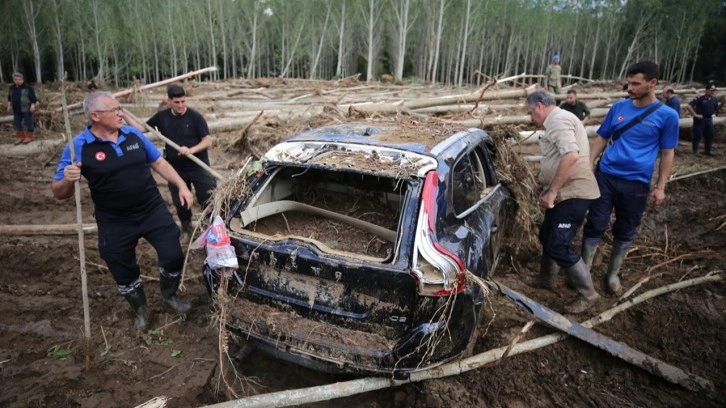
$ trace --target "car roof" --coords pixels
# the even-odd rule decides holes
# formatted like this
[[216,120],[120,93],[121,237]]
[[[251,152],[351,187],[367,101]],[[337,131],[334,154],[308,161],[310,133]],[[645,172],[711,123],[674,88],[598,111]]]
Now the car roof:
[[451,137],[468,129],[461,125],[438,122],[408,123],[384,122],[361,122],[327,126],[309,130],[289,138],[284,142],[319,142],[357,144],[373,146],[382,146],[392,148],[397,150],[406,151],[433,156],[437,150],[441,151],[441,146],[437,149],[437,145],[444,144]]

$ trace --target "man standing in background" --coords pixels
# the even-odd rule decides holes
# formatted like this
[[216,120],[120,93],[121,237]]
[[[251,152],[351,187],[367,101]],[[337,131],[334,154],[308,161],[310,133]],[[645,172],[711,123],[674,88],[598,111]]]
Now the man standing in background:
[[[13,113],[13,121],[15,129],[17,133],[17,138],[14,144],[17,145],[22,143],[27,144],[33,140],[34,125],[32,116],[36,109],[37,98],[33,88],[24,83],[24,75],[16,71],[13,75],[14,85],[11,86],[8,93],[8,105],[7,109],[8,113]],[[26,132],[24,133],[22,129],[23,121],[25,124]]]
[[679,98],[675,93],[674,89],[670,86],[666,86],[663,91],[663,95],[665,100],[665,105],[673,109],[680,115],[681,106],[681,102]]
[[584,102],[578,101],[576,92],[573,88],[567,91],[566,101],[560,104],[559,108],[568,111],[572,113],[585,125],[589,122],[591,112]]
[[705,155],[709,156],[713,156],[712,145],[715,132],[715,128],[713,122],[713,114],[717,111],[718,105],[718,100],[714,95],[716,91],[716,86],[713,82],[709,82],[706,87],[705,94],[695,98],[685,107],[693,116],[692,148],[694,155],[700,155],[699,150],[700,141],[702,136],[704,137]]
[[544,89],[554,93],[555,94],[561,94],[561,75],[560,56],[556,54],[552,57],[552,62],[547,68],[544,77]]

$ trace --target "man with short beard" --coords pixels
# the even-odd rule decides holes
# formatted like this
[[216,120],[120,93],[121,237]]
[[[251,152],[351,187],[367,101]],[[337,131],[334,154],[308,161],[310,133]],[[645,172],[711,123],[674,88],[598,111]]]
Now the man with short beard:
[[[612,294],[620,294],[622,290],[619,272],[648,204],[659,205],[665,200],[665,186],[671,171],[675,149],[678,143],[679,121],[678,114],[657,100],[655,90],[659,74],[658,65],[650,61],[641,61],[630,66],[627,71],[628,91],[629,98],[615,102],[598,130],[590,150],[590,162],[594,169],[601,196],[591,204],[583,232],[581,255],[590,269],[598,244],[610,221],[612,211],[615,210],[615,220],[612,228],[613,240],[606,280],[606,290]],[[660,152],[661,157],[655,185],[650,187],[656,160]],[[595,169],[595,162],[602,152],[602,157]]]

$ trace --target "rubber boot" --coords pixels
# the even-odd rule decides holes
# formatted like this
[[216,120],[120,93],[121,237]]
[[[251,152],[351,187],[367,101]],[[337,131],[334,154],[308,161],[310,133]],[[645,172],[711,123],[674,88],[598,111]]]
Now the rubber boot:
[[180,241],[185,243],[190,241],[193,232],[191,220],[182,220],[181,223]]
[[528,286],[553,290],[555,289],[556,278],[559,271],[559,267],[555,261],[546,254],[544,252],[541,258],[539,275],[535,277],[525,277],[524,281]]
[[186,313],[191,309],[191,305],[175,296],[180,283],[181,271],[175,272],[171,272],[167,271],[163,268],[160,269],[160,290],[162,298],[165,302],[176,311],[180,313]]
[[147,303],[144,289],[140,280],[130,285],[123,286],[119,286],[119,290],[136,313],[134,324],[135,328],[139,331],[143,331],[147,330],[149,320]]
[[33,131],[26,131],[25,134],[25,136],[22,142],[24,144],[30,143],[33,139]]
[[566,312],[572,314],[579,314],[589,309],[599,301],[600,296],[594,288],[590,273],[584,261],[581,258],[576,264],[566,269],[568,278],[578,293],[578,297],[564,308]]
[[17,138],[15,142],[14,141],[14,145],[18,145],[22,143],[23,143],[24,137],[24,132],[22,131],[17,131]]
[[606,282],[606,287],[609,294],[620,295],[622,292],[622,288],[619,276],[619,272],[626,256],[629,245],[621,247],[613,245],[611,252],[611,255],[608,267]]
[[581,248],[581,257],[587,267],[588,271],[591,271],[592,267],[593,260],[598,248],[598,244],[586,244],[584,241]]

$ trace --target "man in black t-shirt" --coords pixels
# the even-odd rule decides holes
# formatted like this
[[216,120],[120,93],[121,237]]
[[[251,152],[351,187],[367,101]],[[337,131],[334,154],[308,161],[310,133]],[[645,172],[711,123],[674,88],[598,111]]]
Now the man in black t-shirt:
[[589,122],[590,115],[591,113],[588,107],[582,102],[577,100],[577,95],[576,91],[571,89],[567,91],[566,101],[560,104],[558,108],[568,111],[572,113],[585,125]]
[[[217,187],[215,178],[187,157],[192,154],[209,166],[208,148],[214,143],[206,122],[200,113],[186,106],[185,91],[180,85],[170,85],[167,90],[167,94],[170,107],[158,112],[148,120],[147,124],[180,146],[179,151],[167,144],[165,148],[165,158],[174,168],[186,183],[188,188],[194,188],[197,200],[203,208],[207,204],[212,191]],[[177,188],[170,183],[169,187],[182,227],[181,241],[188,241],[191,237],[192,231],[191,227],[192,211],[179,204]]]

